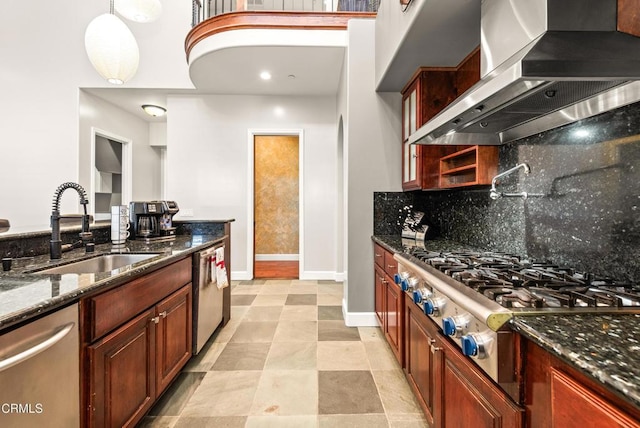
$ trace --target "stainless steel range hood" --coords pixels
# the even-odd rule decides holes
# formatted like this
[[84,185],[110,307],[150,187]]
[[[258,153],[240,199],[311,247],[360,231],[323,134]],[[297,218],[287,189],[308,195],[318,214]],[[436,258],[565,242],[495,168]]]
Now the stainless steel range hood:
[[481,23],[481,80],[440,113],[409,137],[409,143],[427,144],[502,144],[588,117],[640,100],[640,64],[640,38],[617,31],[617,0],[483,0]]

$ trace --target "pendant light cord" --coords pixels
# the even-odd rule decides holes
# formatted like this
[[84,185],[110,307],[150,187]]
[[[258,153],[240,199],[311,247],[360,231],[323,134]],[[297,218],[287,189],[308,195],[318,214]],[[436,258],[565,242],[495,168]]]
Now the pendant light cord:
[[114,15],[114,0],[110,0],[110,14]]

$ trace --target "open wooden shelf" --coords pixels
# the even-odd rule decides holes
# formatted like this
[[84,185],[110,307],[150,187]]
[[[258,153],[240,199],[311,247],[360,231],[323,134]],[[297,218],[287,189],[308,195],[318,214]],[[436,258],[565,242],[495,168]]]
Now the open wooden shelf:
[[450,188],[474,185],[486,185],[491,183],[492,177],[496,175],[498,167],[498,146],[479,146],[475,145],[440,158],[439,188]]

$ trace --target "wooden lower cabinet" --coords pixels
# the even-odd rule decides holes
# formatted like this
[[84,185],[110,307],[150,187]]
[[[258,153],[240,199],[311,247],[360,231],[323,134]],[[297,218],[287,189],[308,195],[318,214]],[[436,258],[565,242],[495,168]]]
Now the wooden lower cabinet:
[[191,357],[192,345],[192,300],[191,285],[189,284],[156,306],[156,311],[159,317],[157,328],[156,342],[157,394],[161,394],[171,382]]
[[153,322],[154,310],[148,310],[88,348],[91,373],[89,393],[90,398],[89,427],[132,427],[150,408],[156,395],[155,370],[155,339],[156,329]]
[[81,300],[81,329],[83,337],[82,362],[82,403],[86,412],[82,423],[82,427],[133,427],[139,422],[192,356],[192,309],[191,258],[186,258],[105,292]]
[[384,271],[377,266],[376,265],[374,269],[375,283],[375,291],[374,289],[375,296],[375,312],[380,326],[383,331],[385,330],[385,308],[386,286],[386,281]]
[[431,427],[488,427],[518,428],[523,426],[523,409],[511,400],[509,396],[496,385],[471,361],[462,355],[459,349],[446,338],[440,334],[435,324],[424,314],[420,308],[407,299],[405,314],[405,371],[407,379]]
[[403,329],[402,322],[404,311],[404,294],[398,285],[397,285],[387,277],[385,305],[386,324],[385,335],[398,361],[402,364],[403,334]]
[[436,388],[437,384],[436,373],[441,373],[441,349],[436,346],[437,333],[435,328],[425,316],[420,308],[406,298],[405,323],[405,371],[408,382],[414,393],[421,407],[430,426],[435,426],[436,414],[440,407],[439,393]]
[[525,358],[525,384],[524,403],[526,411],[525,422],[528,427],[546,426],[553,427],[577,427],[586,428],[613,427],[636,428],[640,427],[640,410],[619,398],[600,384],[581,373],[532,342],[524,340]]
[[467,360],[456,346],[448,342],[447,338],[442,338],[439,342],[443,352],[442,379],[442,419],[439,425],[443,427],[468,427],[471,420],[474,427],[523,427],[523,409],[513,402],[499,387],[495,385],[472,362]]

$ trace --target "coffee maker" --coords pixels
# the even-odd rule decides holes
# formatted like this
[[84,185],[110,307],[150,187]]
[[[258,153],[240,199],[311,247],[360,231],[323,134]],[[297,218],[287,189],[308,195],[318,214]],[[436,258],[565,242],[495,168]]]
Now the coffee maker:
[[173,239],[176,233],[176,229],[172,223],[172,218],[179,210],[177,203],[174,201],[150,201],[146,202],[131,202],[129,208],[131,225],[130,230],[132,239],[147,240],[147,241],[158,240],[166,240]]

